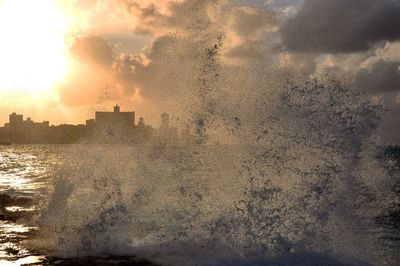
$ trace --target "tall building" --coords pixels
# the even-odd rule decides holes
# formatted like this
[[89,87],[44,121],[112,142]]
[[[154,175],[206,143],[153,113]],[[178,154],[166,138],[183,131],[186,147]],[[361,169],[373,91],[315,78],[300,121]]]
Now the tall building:
[[121,128],[133,128],[135,125],[135,112],[121,112],[120,110],[120,106],[116,105],[114,108],[114,112],[102,112],[96,111],[95,116],[95,123],[97,127],[110,128],[110,129]]
[[9,129],[15,130],[21,128],[23,124],[23,115],[19,115],[15,113],[13,113],[9,115],[9,121],[8,126],[11,128]]
[[87,120],[87,125],[91,126],[93,130],[93,136],[101,142],[123,142],[127,141],[132,138],[135,125],[135,112],[121,112],[120,107],[117,104],[114,108],[113,112],[102,112],[96,111],[94,121]]
[[23,120],[23,115],[19,115],[15,113],[9,114],[9,122],[4,125],[4,133],[7,134],[7,139],[12,142],[21,143],[38,143],[42,141],[47,138],[47,135],[49,127],[49,121],[46,121],[39,123],[34,122],[29,116],[26,120]]
[[23,115],[19,115],[15,113],[13,113],[9,115],[9,123],[6,123],[4,127],[9,128],[12,130],[19,130],[23,129],[27,130],[28,129],[30,130],[34,128],[36,129],[40,129],[44,128],[49,127],[49,121],[44,121],[40,123],[38,123],[34,122],[29,116],[26,120],[23,120]]

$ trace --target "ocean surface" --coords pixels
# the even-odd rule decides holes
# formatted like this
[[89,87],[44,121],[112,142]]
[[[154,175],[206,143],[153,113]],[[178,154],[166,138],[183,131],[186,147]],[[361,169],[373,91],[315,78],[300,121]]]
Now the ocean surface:
[[[395,187],[398,175],[394,166],[395,158],[379,158],[383,169],[391,167],[387,178],[363,173],[374,180],[355,181],[354,174],[337,169],[344,165],[337,156],[334,166],[322,158],[327,154],[316,151],[292,150],[296,159],[280,155],[274,150],[269,150],[269,163],[265,161],[265,152],[236,145],[217,145],[203,146],[149,144],[133,146],[113,145],[57,145],[22,145],[0,146],[0,265],[388,265],[400,265],[400,224],[398,220],[398,192]],[[376,160],[367,162],[376,170]],[[387,180],[384,186],[374,179]],[[369,169],[357,169],[360,173],[364,171],[372,173]],[[331,149],[329,158],[336,156]]]

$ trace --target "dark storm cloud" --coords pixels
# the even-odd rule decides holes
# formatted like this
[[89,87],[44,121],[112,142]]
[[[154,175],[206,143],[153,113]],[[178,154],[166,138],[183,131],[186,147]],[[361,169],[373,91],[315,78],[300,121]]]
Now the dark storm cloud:
[[367,92],[375,94],[379,94],[387,92],[398,91],[400,90],[400,62],[392,62],[380,61],[372,65],[371,69],[361,69],[356,75],[352,84],[353,87]]
[[400,39],[400,0],[307,0],[296,15],[296,16],[290,19],[283,25],[281,30],[282,42],[286,49],[293,51],[338,53],[360,51],[368,49],[378,42],[383,41],[394,41]]

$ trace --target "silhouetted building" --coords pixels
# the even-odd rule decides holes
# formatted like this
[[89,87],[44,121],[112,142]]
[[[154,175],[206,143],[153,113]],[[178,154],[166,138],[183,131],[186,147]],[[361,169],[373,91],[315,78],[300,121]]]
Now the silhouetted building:
[[141,143],[150,141],[155,137],[155,133],[154,129],[150,126],[145,124],[144,118],[140,117],[137,125],[135,128],[135,142]]
[[141,117],[140,116],[139,121],[137,126],[141,128],[142,128],[146,125],[145,124],[143,117]]
[[93,130],[89,133],[92,139],[97,142],[106,143],[125,142],[129,142],[133,141],[134,137],[135,117],[135,112],[121,112],[120,106],[116,105],[113,112],[105,112],[95,111],[95,120],[87,120],[85,124]]
[[139,120],[137,125],[135,125],[135,112],[122,112],[120,107],[117,104],[112,112],[95,112],[95,119],[90,119],[86,120],[86,124],[74,125],[63,124],[58,126],[50,125],[49,121],[45,121],[40,123],[35,123],[29,116],[24,122],[23,116],[15,113],[10,114],[8,123],[5,123],[4,127],[0,128],[0,143],[40,143],[57,144],[80,143],[141,143],[156,140],[161,140],[167,142],[175,141],[178,137],[178,129],[174,127],[170,128],[170,116],[164,112],[161,116],[161,124],[158,133],[149,125],[147,125],[142,117]]
[[9,122],[4,125],[1,136],[2,140],[4,140],[15,143],[41,143],[45,141],[48,136],[49,121],[45,121],[40,123],[36,123],[29,117],[24,122],[23,115],[19,115],[15,113],[9,114]]
[[23,122],[23,115],[19,115],[15,113],[13,113],[9,115],[9,126],[12,128],[16,128],[22,126]]
[[95,114],[95,122],[96,126],[105,127],[112,129],[113,128],[133,128],[135,125],[135,112],[122,112],[121,113],[120,108],[117,104],[114,108],[114,112],[102,112],[96,111]]
[[93,127],[95,124],[95,119],[89,119],[87,120],[86,121],[86,126],[91,127]]

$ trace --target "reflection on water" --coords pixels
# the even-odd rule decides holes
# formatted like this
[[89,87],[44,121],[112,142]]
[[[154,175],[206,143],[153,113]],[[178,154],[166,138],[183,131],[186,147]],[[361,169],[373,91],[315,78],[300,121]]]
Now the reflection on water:
[[43,261],[45,257],[43,256],[27,256],[18,259],[14,261],[12,261],[0,259],[0,265],[5,266],[12,266],[29,265],[40,265],[42,261]]
[[31,227],[23,224],[5,221],[0,221],[0,233],[1,237],[0,248],[0,259],[5,260],[17,260],[24,257],[31,254],[23,245],[24,240],[33,232],[37,229],[35,227]]
[[37,145],[15,145],[11,146],[0,146],[0,266],[17,265],[130,265],[154,265],[133,257],[124,257],[102,256],[94,258],[83,258],[77,259],[57,258],[49,256],[49,254],[43,255],[46,251],[38,251],[30,245],[35,239],[38,233],[37,220],[47,203],[49,196],[52,191],[52,179],[54,175],[53,167],[62,161],[61,158],[70,152],[73,146],[67,146],[59,145],[55,146]]
[[49,170],[56,161],[57,154],[48,147],[20,146],[16,146],[12,147],[2,147],[0,153],[0,175],[1,179],[0,184],[0,192],[12,192],[22,194],[36,193],[40,190],[47,187],[49,180],[48,178]]
[[12,146],[8,147],[0,147],[0,235],[0,265],[19,265],[39,263],[45,256],[35,256],[25,245],[27,239],[37,231],[37,227],[33,225],[33,221],[37,208],[49,192],[51,167],[56,163],[58,154],[57,149],[44,146]]

